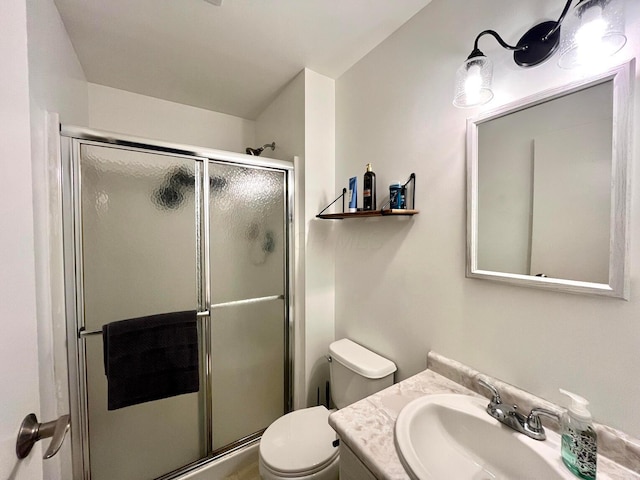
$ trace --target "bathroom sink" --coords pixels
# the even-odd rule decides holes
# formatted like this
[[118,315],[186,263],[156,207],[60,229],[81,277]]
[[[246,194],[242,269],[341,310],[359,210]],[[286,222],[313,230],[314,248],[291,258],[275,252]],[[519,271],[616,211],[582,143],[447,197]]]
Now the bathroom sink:
[[407,404],[400,412],[395,427],[395,442],[400,460],[412,479],[422,480],[435,479],[478,480],[545,479],[575,479],[562,463],[560,456],[560,437],[554,432],[547,429],[547,441],[534,440],[503,425],[487,414],[485,410],[488,400],[464,395],[444,394],[421,397]]

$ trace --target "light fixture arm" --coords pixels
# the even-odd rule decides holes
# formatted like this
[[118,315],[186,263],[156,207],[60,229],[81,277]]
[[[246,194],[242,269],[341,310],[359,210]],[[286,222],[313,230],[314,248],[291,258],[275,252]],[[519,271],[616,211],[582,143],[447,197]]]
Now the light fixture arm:
[[471,55],[474,56],[473,52],[480,52],[478,45],[480,38],[485,35],[489,35],[493,36],[500,45],[504,48],[508,50],[515,51],[521,51],[526,49],[529,47],[526,45],[520,46],[513,46],[506,43],[496,31],[488,29],[490,30],[485,30],[478,34],[475,40],[474,45],[474,49]]
[[[479,39],[485,35],[492,35],[500,45],[506,49],[514,52],[514,61],[519,65],[525,67],[529,67],[537,65],[543,62],[551,56],[558,47],[560,34],[560,28],[563,21],[568,13],[574,0],[567,0],[560,16],[557,21],[545,21],[534,26],[525,33],[516,45],[511,45],[505,42],[499,34],[493,30],[485,30],[478,34],[474,43],[474,49],[468,58],[484,55],[478,48]],[[578,0],[578,4],[590,1],[588,0]]]
[[567,1],[563,10],[559,18],[556,23],[555,27],[542,39],[545,41],[547,41],[551,35],[552,36],[557,30],[559,30],[564,19],[568,13],[573,0],[567,0]]

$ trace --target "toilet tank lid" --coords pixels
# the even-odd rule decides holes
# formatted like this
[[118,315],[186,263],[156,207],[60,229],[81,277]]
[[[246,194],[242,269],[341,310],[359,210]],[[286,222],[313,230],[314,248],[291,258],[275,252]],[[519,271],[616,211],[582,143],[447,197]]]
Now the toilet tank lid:
[[374,379],[382,378],[396,371],[397,367],[393,362],[375,353],[348,339],[341,339],[330,344],[329,349],[332,360],[337,361],[357,373],[367,378]]

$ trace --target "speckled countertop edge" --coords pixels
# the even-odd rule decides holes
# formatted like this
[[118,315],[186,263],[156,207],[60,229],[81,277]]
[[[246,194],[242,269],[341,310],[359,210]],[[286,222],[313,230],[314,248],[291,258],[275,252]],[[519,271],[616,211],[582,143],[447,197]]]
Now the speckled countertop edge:
[[[411,401],[424,395],[454,393],[477,396],[477,378],[484,378],[498,388],[504,401],[518,404],[524,412],[535,406],[543,407],[558,411],[562,410],[557,406],[492,377],[480,373],[458,362],[446,358],[431,351],[428,356],[428,369],[330,415],[329,422],[343,440],[379,480],[405,480],[410,479],[401,463],[394,444],[394,432],[395,422],[401,409]],[[596,424],[599,448],[597,479],[602,480],[640,480],[640,442],[612,428]],[[544,421],[552,429],[557,431],[557,426]]]

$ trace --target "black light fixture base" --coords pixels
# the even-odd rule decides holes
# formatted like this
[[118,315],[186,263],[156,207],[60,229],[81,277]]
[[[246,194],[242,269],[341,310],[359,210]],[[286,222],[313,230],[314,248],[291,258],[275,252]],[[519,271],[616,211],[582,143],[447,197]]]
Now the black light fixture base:
[[517,65],[524,67],[528,67],[535,66],[545,61],[554,54],[559,45],[560,37],[560,27],[550,35],[549,34],[557,25],[557,21],[545,21],[533,27],[524,34],[518,42],[516,46],[517,50],[514,53],[514,60]]

